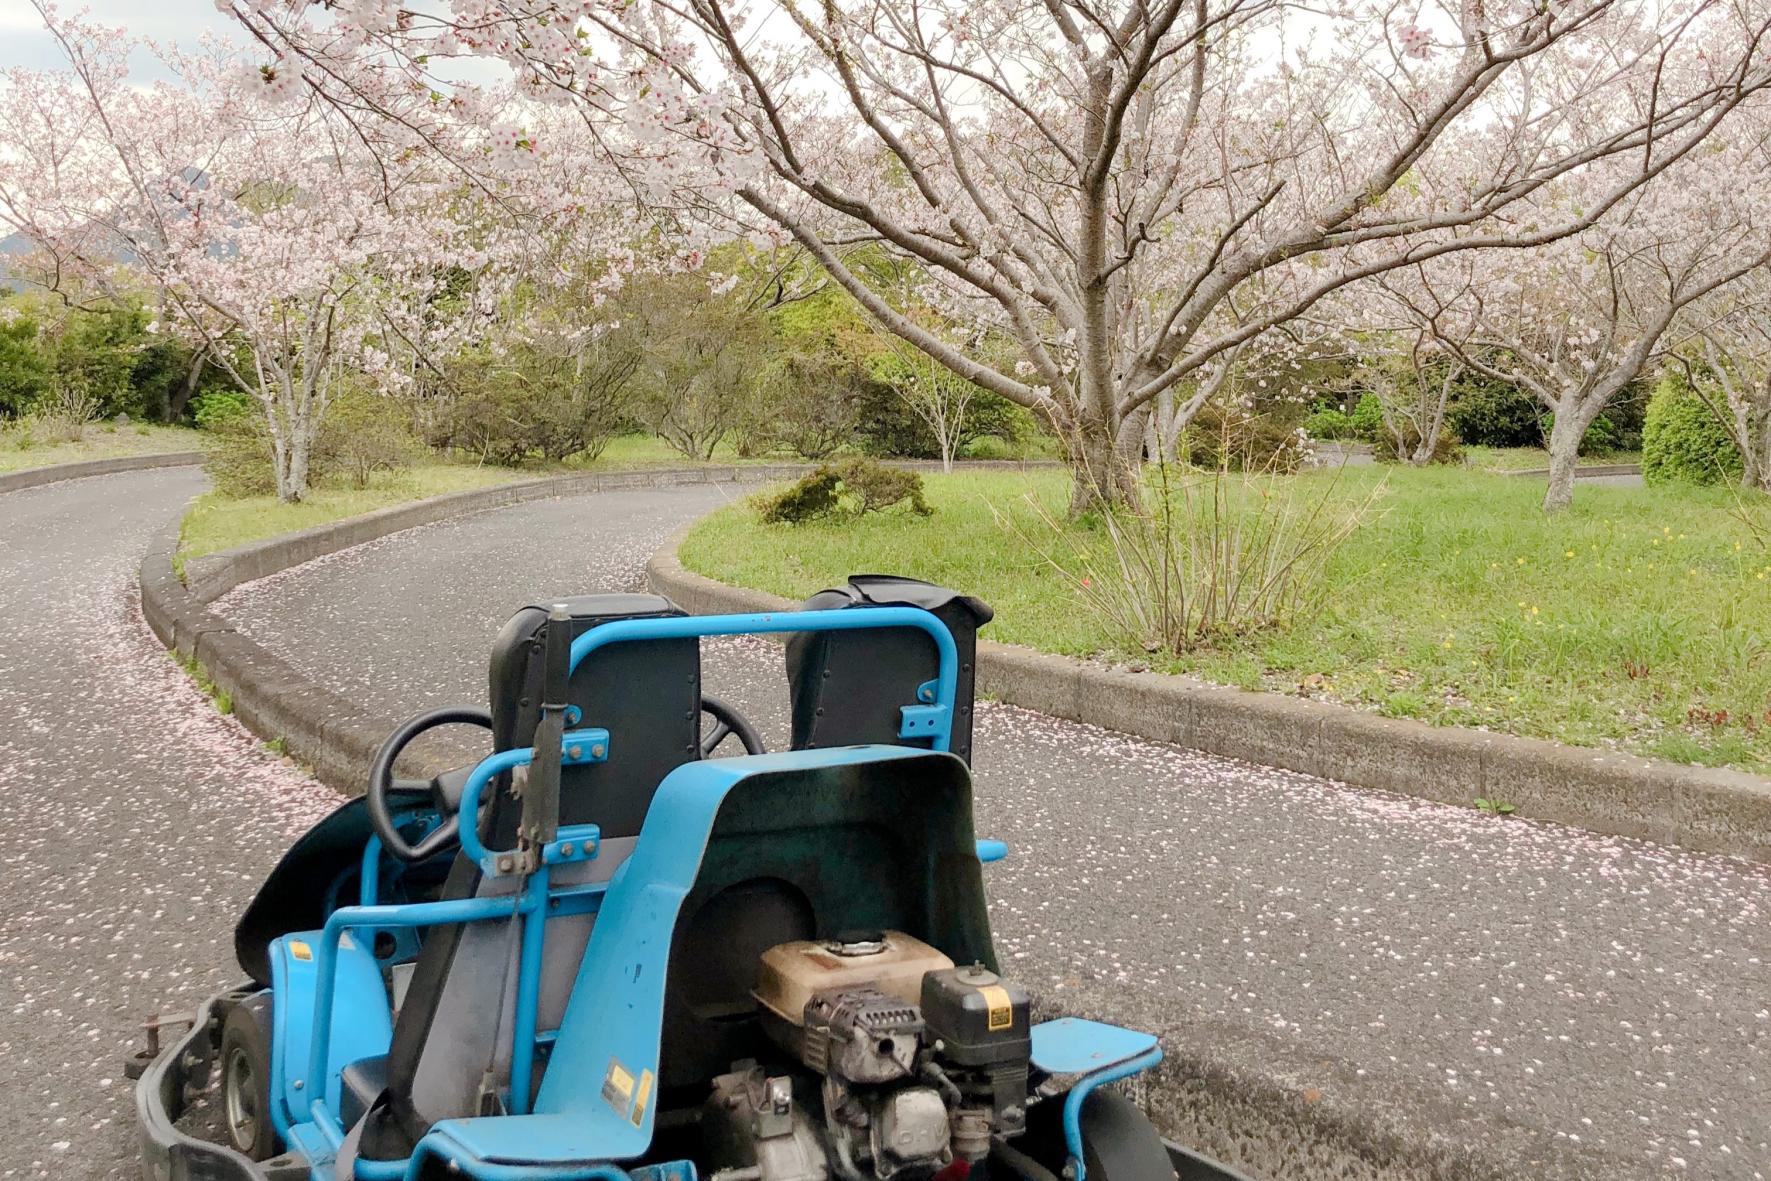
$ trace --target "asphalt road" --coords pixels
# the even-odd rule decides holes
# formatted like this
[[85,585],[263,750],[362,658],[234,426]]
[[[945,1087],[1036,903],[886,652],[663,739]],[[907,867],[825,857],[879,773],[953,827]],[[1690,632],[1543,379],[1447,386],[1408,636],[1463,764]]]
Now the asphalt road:
[[0,495],[0,1177],[120,1178],[137,1176],[131,1098],[121,1070],[125,1053],[139,1047],[141,1020],[163,1006],[170,1013],[238,979],[231,952],[232,920],[289,840],[336,803],[336,797],[279,760],[196,691],[141,621],[134,584],[141,557],[154,533],[176,522],[185,501],[203,487],[196,469],[171,469],[74,481]]
[[[977,757],[980,832],[1008,839],[1015,856],[989,872],[999,947],[1010,970],[1056,1004],[1156,1029],[1176,1048],[1209,1047],[1211,1060],[1290,1078],[1302,1094],[1325,1091],[1432,1135],[1504,1145],[1516,1160],[1576,1159],[1575,1175],[1607,1178],[1667,1175],[1766,1181],[1771,1163],[1771,868],[1429,804],[1196,754],[1002,706],[982,706]],[[514,607],[565,592],[635,588],[645,556],[677,525],[730,493],[697,488],[604,494],[500,510],[397,535],[238,590],[217,608],[314,677],[396,714],[447,701],[483,700],[485,655],[497,626]],[[779,650],[760,640],[709,643],[705,685],[743,707],[778,744],[786,724]],[[1343,1176],[1325,1166],[1296,1176]]]
[[[1182,1063],[1200,1049],[1212,1063],[1284,1077],[1304,1103],[1343,1101],[1451,1145],[1482,1140],[1590,1177],[1771,1178],[1771,869],[1410,801],[1186,752],[999,706],[982,707],[977,755],[980,831],[1008,839],[1015,856],[989,873],[1000,952],[1013,973],[1057,1004],[1156,1029]],[[0,1063],[0,1177],[123,1177],[134,1167],[119,1060],[144,1012],[180,1008],[231,979],[231,918],[286,842],[335,801],[208,707],[140,623],[130,582],[143,549],[199,486],[196,473],[176,470],[76,482],[0,496]],[[527,505],[403,533],[239,590],[221,605],[246,632],[388,718],[443,700],[481,700],[489,639],[510,609],[540,597],[636,585],[644,558],[674,525],[716,503],[723,490],[705,488],[596,495]],[[707,687],[739,702],[778,742],[784,714],[778,650],[759,641],[709,644]],[[1365,1177],[1342,1162],[1299,1152],[1295,1177]]]

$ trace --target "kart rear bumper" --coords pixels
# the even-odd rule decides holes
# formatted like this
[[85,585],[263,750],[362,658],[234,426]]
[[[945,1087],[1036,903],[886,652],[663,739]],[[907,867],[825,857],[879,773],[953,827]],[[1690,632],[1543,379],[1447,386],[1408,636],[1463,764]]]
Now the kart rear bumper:
[[208,1088],[222,1025],[234,1004],[255,989],[248,985],[244,990],[231,990],[204,1000],[190,1029],[168,1045],[146,1066],[136,1085],[135,1100],[143,1177],[149,1181],[306,1181],[310,1171],[295,1158],[282,1158],[259,1164],[230,1148],[186,1134],[176,1124],[190,1102]]

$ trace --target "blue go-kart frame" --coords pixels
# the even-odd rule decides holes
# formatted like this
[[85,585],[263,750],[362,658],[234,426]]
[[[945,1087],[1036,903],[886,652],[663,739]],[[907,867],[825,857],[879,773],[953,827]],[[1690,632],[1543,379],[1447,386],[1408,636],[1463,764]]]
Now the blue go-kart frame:
[[[380,964],[368,949],[376,932],[403,933],[440,925],[514,920],[521,926],[508,1087],[502,1115],[440,1121],[429,1130],[406,1160],[354,1160],[357,1181],[415,1181],[429,1160],[478,1181],[697,1181],[695,1164],[687,1160],[635,1165],[652,1144],[652,1111],[642,1090],[631,1112],[604,1102],[602,1061],[628,1061],[644,1087],[656,1068],[666,961],[678,903],[692,885],[720,803],[733,786],[752,774],[913,758],[950,749],[960,660],[953,636],[939,617],[918,607],[890,606],[867,609],[625,619],[600,624],[572,641],[569,670],[608,645],[635,641],[900,628],[925,631],[938,650],[938,675],[900,709],[899,738],[919,744],[827,748],[687,762],[659,787],[634,851],[611,881],[554,886],[554,868],[597,858],[602,835],[595,825],[563,825],[535,854],[485,848],[475,822],[483,792],[499,776],[536,760],[536,749],[505,750],[482,759],[469,775],[460,803],[460,850],[488,878],[518,878],[512,892],[464,899],[400,903],[382,902],[382,843],[371,834],[362,855],[358,902],[334,906],[321,929],[282,935],[270,945],[274,1021],[271,1039],[270,1116],[285,1154],[265,1163],[178,1130],[175,1120],[207,1083],[221,1019],[249,994],[238,990],[205,1001],[189,1032],[148,1064],[136,1087],[144,1173],[157,1181],[331,1181],[348,1131],[341,1122],[342,1070],[349,1062],[387,1052],[393,1026]],[[1033,1026],[1033,1066],[1044,1073],[1074,1079],[1062,1100],[1067,1181],[1086,1181],[1080,1111],[1091,1090],[1154,1067],[1163,1055],[1154,1035],[1065,1017]],[[599,914],[560,1030],[536,1028],[547,919],[586,912]],[[561,766],[603,761],[620,736],[582,722],[572,710],[560,743]],[[1171,1155],[1181,1179],[1236,1178],[1232,1172],[1171,1144]],[[575,1021],[576,999],[585,989],[613,1019]],[[1002,841],[978,840],[981,863],[1007,856]],[[532,1086],[538,1048],[552,1051],[538,1090]]]

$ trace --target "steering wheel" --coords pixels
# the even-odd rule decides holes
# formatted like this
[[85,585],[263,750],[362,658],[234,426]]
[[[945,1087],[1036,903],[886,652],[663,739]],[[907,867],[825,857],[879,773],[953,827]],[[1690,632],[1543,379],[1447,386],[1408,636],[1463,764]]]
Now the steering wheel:
[[728,737],[735,734],[739,739],[747,755],[766,754],[766,749],[759,734],[751,723],[731,704],[713,695],[703,694],[701,698],[701,711],[714,719],[715,725],[700,741],[700,754],[703,759],[711,758],[715,749]]
[[[381,745],[371,765],[366,800],[370,824],[386,852],[404,863],[421,863],[454,844],[458,840],[460,819],[457,809],[467,776],[457,771],[445,772],[430,780],[397,779],[393,774],[393,766],[409,744],[422,734],[445,725],[470,724],[492,729],[489,710],[473,707],[444,707],[415,715],[398,726]],[[393,792],[429,792],[437,810],[447,819],[413,846],[406,841],[396,825],[389,797]]]

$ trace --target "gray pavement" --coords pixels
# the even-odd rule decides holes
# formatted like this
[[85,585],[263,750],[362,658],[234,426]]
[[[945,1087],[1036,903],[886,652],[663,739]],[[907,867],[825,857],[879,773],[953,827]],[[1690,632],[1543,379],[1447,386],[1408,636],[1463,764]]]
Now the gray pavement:
[[134,589],[137,566],[154,533],[176,522],[186,500],[203,486],[194,468],[85,479],[0,495],[0,1177],[120,1178],[137,1176],[131,1098],[120,1067],[147,1013],[192,1008],[199,997],[235,981],[230,939],[234,917],[289,841],[337,802],[335,797],[275,757],[198,693],[141,622]]
[[[1771,869],[1370,793],[1142,742],[997,705],[979,711],[979,830],[1009,839],[1016,855],[989,873],[1000,948],[1011,970],[1059,1005],[1156,1028],[1176,1059],[1283,1077],[1304,1104],[1351,1104],[1429,1141],[1506,1143],[1546,1167],[1520,1176],[1759,1178],[1771,1177]],[[0,496],[0,1062],[0,1177],[127,1177],[134,1169],[120,1061],[144,1012],[178,1008],[231,981],[231,918],[284,846],[336,799],[273,757],[192,690],[138,620],[131,583],[142,550],[199,486],[195,472],[161,472],[71,483]],[[719,502],[724,489],[612,493],[522,506],[400,534],[242,589],[221,605],[247,632],[389,719],[433,702],[482,699],[485,651],[506,612],[540,595],[635,586],[644,558],[675,524]],[[755,640],[709,644],[707,684],[750,710],[778,743],[783,719],[778,650]],[[1344,1163],[1303,1153],[1287,1177],[1367,1177]]]
[[[981,707],[977,754],[980,831],[1008,839],[1015,855],[988,875],[1005,965],[1055,1004],[1158,1030],[1178,1059],[1285,1078],[1304,1104],[1342,1102],[1404,1130],[1411,1143],[1499,1145],[1527,1176],[1769,1178],[1771,1159],[1771,868],[1419,802],[1205,756],[997,705]],[[401,534],[237,590],[217,609],[318,680],[364,699],[389,717],[439,702],[483,699],[485,654],[497,625],[514,606],[560,592],[634,588],[645,556],[674,526],[730,493],[699,488],[606,494],[505,509]],[[709,643],[706,686],[746,708],[778,744],[785,717],[779,651],[760,640]],[[1366,1176],[1325,1158],[1285,1176]],[[1204,1146],[1233,1155],[1238,1145],[1222,1139]]]

